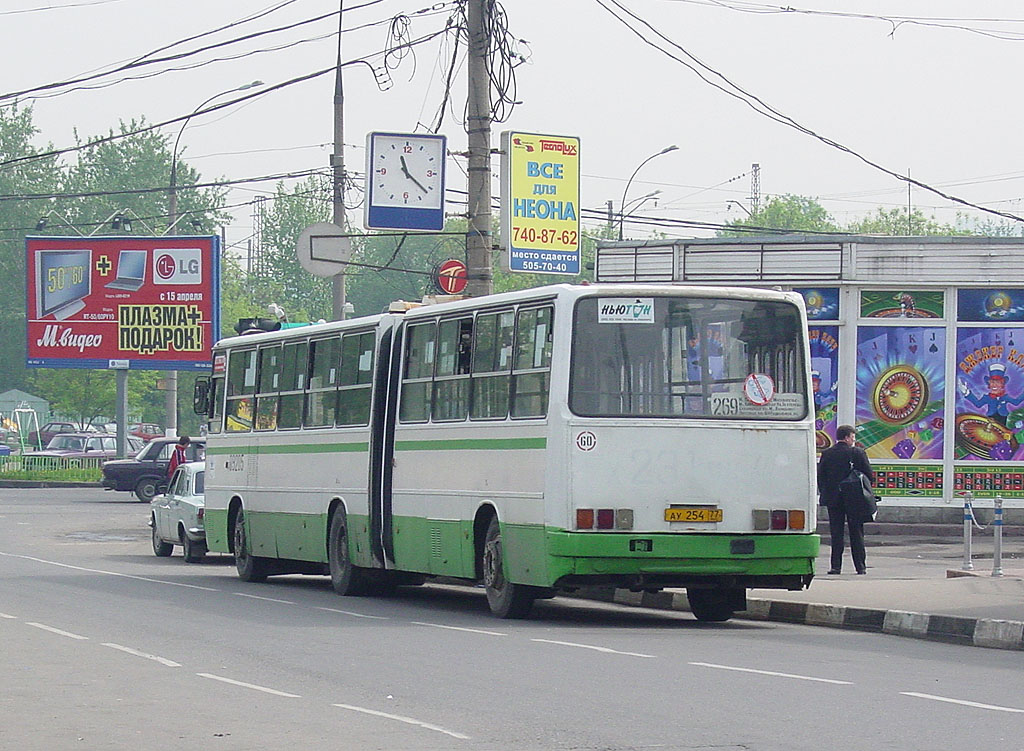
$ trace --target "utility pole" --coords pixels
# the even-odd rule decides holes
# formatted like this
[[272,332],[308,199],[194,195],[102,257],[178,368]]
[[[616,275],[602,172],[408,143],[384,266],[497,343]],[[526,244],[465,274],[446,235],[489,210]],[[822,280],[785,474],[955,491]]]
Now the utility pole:
[[[344,199],[345,195],[345,186],[343,109],[344,101],[342,79],[342,64],[341,49],[343,9],[343,0],[339,0],[339,15],[336,74],[334,100],[334,152],[331,159],[333,171],[333,223],[344,231],[346,224]],[[344,271],[332,277],[332,320],[343,320],[345,316],[346,294],[346,276]]]
[[493,273],[491,263],[492,238],[491,233],[491,179],[490,146],[491,117],[490,108],[490,85],[488,69],[490,42],[485,19],[489,11],[489,0],[467,0],[467,16],[469,44],[468,71],[468,120],[468,226],[466,245],[468,279],[466,291],[469,296],[487,295],[493,291]]
[[610,234],[614,229],[614,205],[612,200],[606,200],[607,222],[607,226]]

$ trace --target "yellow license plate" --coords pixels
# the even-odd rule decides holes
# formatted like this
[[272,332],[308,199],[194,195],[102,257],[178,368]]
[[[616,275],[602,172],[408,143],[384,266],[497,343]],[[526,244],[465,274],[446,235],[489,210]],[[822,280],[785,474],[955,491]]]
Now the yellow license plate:
[[665,521],[670,522],[687,522],[706,523],[721,522],[723,518],[723,510],[715,508],[689,507],[674,507],[665,509]]

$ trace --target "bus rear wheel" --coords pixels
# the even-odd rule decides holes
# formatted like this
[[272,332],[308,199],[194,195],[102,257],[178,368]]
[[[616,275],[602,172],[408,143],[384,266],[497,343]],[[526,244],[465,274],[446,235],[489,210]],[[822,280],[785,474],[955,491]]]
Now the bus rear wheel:
[[269,561],[265,558],[253,556],[247,536],[243,509],[239,508],[235,518],[234,533],[234,551],[236,567],[239,578],[247,582],[260,582],[265,581],[269,573]]
[[355,596],[367,594],[369,590],[369,581],[365,571],[351,563],[349,547],[349,540],[346,511],[339,507],[332,516],[328,541],[328,549],[329,569],[332,586],[337,593],[344,596]]
[[704,622],[724,622],[730,619],[737,610],[737,598],[742,598],[746,595],[743,589],[711,589],[687,588],[687,595],[691,611],[698,620]]
[[512,583],[505,577],[501,534],[498,517],[492,517],[486,533],[482,557],[483,578],[489,607],[493,615],[505,619],[521,619],[527,617],[537,595],[532,587]]

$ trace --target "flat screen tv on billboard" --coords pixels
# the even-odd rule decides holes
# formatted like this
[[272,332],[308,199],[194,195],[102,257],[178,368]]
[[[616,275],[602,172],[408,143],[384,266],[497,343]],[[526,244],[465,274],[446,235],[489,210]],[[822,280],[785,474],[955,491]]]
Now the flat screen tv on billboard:
[[217,236],[185,237],[117,237],[85,238],[27,237],[27,367],[97,368],[122,367],[127,362],[130,369],[205,370],[210,367],[211,348],[219,328],[220,241]]

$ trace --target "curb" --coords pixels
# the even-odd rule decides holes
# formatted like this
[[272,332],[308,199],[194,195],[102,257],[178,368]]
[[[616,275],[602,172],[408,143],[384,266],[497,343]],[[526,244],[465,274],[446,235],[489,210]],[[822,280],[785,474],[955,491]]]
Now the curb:
[[102,488],[101,482],[49,481],[0,479],[0,488]]
[[[1024,651],[1024,622],[926,614],[907,611],[858,608],[839,605],[747,598],[748,610],[736,613],[740,619],[781,622],[864,631],[971,646]],[[577,592],[575,597],[643,608],[691,612],[685,593],[668,591],[654,592],[633,592],[627,589],[596,588],[588,592]]]

